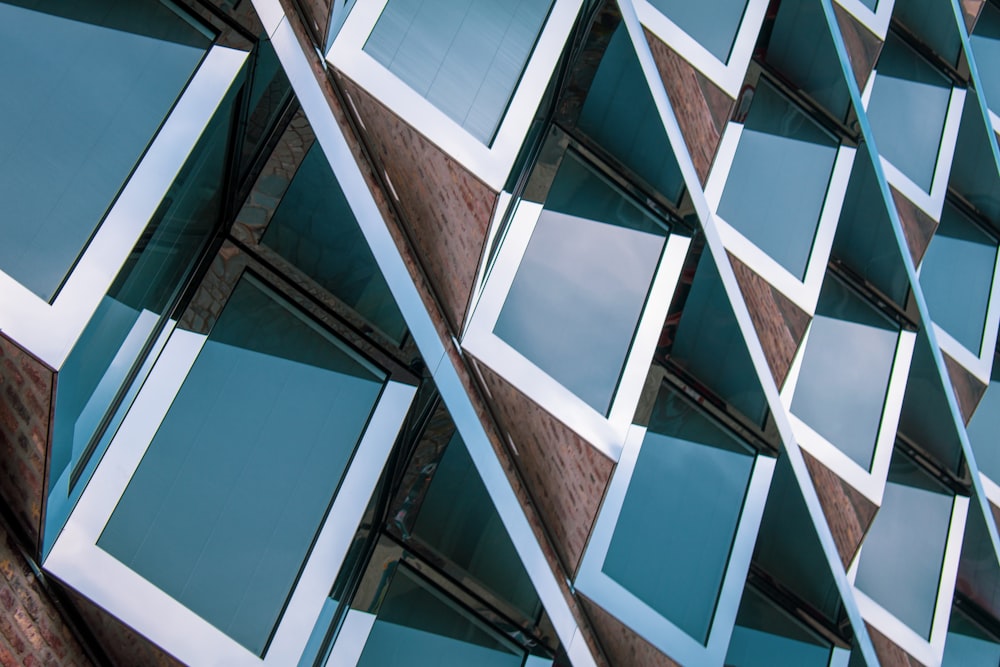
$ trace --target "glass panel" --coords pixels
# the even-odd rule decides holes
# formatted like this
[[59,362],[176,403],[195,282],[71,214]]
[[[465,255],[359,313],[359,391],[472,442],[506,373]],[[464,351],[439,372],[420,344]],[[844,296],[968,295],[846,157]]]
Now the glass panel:
[[651,4],[721,61],[727,62],[747,5],[749,0],[701,0],[697,2],[686,0],[650,0]]
[[827,667],[831,656],[832,646],[806,630],[772,602],[749,585],[744,592],[725,661],[726,667]]
[[490,0],[389,0],[363,48],[368,54],[483,143],[489,144],[494,136],[547,16],[552,0],[513,0],[509,2],[494,2]]
[[99,540],[97,545],[253,652],[261,655],[280,615],[379,394],[384,379],[298,312],[245,278],[237,286],[180,389]]
[[0,97],[0,198],[4,203],[4,214],[0,218],[0,268],[44,300],[52,299],[210,45],[210,40],[163,4],[150,0],[91,0],[87,2],[20,2],[21,6],[0,3],[0,87],[9,93]]
[[793,413],[861,466],[868,469],[871,465],[893,365],[899,330],[864,301],[831,276],[824,283],[804,354],[791,408]]
[[929,192],[932,183],[952,89],[949,80],[890,31],[877,64],[876,75],[867,112],[880,154],[917,185]]
[[973,54],[978,66],[983,94],[989,107],[995,111],[1000,111],[1000,78],[994,74],[1000,70],[1000,10],[990,3],[984,2],[974,32],[970,37]]
[[954,496],[946,492],[906,457],[896,454],[893,459],[881,506],[863,542],[855,586],[920,635],[929,638],[938,591]]
[[398,566],[384,598],[358,663],[358,667],[464,667],[470,665],[481,667],[520,667],[525,655],[514,650],[446,596],[412,574],[404,566]]
[[734,438],[665,386],[658,396],[603,566],[603,572],[668,620],[699,641],[707,640],[754,463],[754,456]]
[[1000,356],[994,356],[991,380],[967,427],[967,432],[979,469],[993,480],[1000,483]]
[[953,610],[949,625],[943,660],[942,667],[997,667],[1000,663],[1000,644],[972,623],[963,614]]
[[455,432],[433,474],[433,478],[421,505],[413,534],[477,580],[500,598],[508,601],[528,618],[535,619],[540,609],[540,603],[530,580],[459,434]]
[[275,250],[397,342],[401,341],[405,331],[405,323],[322,149],[317,142],[310,148],[274,214],[261,242]]
[[947,201],[942,212],[940,224],[935,232],[921,265],[919,279],[933,321],[942,327],[964,346],[978,356],[981,347],[997,255],[997,242],[983,231]]
[[623,22],[619,24],[609,42],[595,74],[578,120],[578,127],[605,150],[675,204],[680,198],[684,182],[664,129],[663,122],[654,102],[631,41]]
[[762,80],[756,89],[718,208],[718,214],[748,239],[798,278],[804,277],[838,149],[839,143],[798,108]]
[[50,465],[50,494],[46,512],[46,546],[51,545],[79,492],[77,479],[93,454],[95,436],[145,354],[151,338],[158,334],[163,316],[171,311],[182,287],[217,228],[222,210],[222,196],[227,172],[226,161],[236,93],[231,91],[178,175],[144,233],[58,373]]
[[665,234],[654,219],[573,155],[567,152],[559,168],[495,326],[493,333],[598,411],[607,414],[665,242]]

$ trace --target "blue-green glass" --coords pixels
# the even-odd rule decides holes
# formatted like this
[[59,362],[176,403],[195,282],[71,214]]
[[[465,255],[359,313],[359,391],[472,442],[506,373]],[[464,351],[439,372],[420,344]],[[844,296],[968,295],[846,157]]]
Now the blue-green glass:
[[540,609],[539,599],[501,520],[458,432],[451,439],[437,467],[422,503],[412,532],[419,539],[466,572],[500,598],[507,601],[528,618],[535,618]]
[[51,299],[81,253],[208,48],[211,41],[163,4],[151,0],[91,0],[87,2],[23,2],[21,6],[0,3],[0,89],[6,91],[0,101],[0,197],[5,209],[0,219],[0,269],[45,300]]
[[339,184],[319,144],[315,143],[308,151],[273,216],[261,242],[275,250],[397,342],[401,341],[406,329],[403,319]]
[[928,639],[933,619],[954,497],[942,489],[913,463],[897,454],[893,459],[881,506],[864,540],[855,584],[859,589],[921,636]]
[[651,4],[721,61],[727,62],[747,5],[748,0],[703,0],[696,2],[685,0],[650,0]]
[[718,208],[719,215],[748,239],[798,278],[804,277],[839,146],[838,142],[798,108],[763,80],[756,89]]
[[500,641],[482,622],[475,619],[440,592],[399,565],[386,593],[358,663],[358,667],[465,667],[473,665],[477,667],[520,667],[525,653],[515,651],[507,644]]
[[827,667],[831,656],[832,646],[806,630],[753,588],[746,587],[725,660],[726,667]]
[[930,192],[952,89],[949,80],[890,31],[876,66],[876,75],[867,112],[879,153],[924,191]]
[[604,573],[696,640],[705,642],[709,632],[755,459],[739,442],[666,387],[660,392],[634,469],[602,569]]
[[624,24],[620,23],[611,38],[595,74],[578,120],[578,127],[612,155],[671,201],[678,202],[683,189],[684,182],[644,75]]
[[599,412],[608,413],[665,241],[665,233],[650,216],[572,154],[567,152],[559,168],[495,326],[495,334]]
[[1000,482],[1000,357],[994,357],[991,380],[967,427],[967,431],[976,461],[981,471],[995,481]]
[[919,280],[932,320],[978,357],[981,347],[997,255],[997,242],[978,227],[950,203],[945,203],[941,218],[921,265]]
[[944,654],[941,667],[997,667],[1000,663],[1000,643],[989,637],[981,630],[970,622],[961,614],[953,610],[949,625]]
[[899,331],[868,304],[833,278],[828,278],[824,283],[806,346],[790,411],[867,470],[871,464],[894,360]]
[[508,3],[489,0],[389,0],[363,48],[364,51],[483,143],[491,143],[519,80],[547,16],[552,0],[512,0]]
[[305,316],[245,278],[237,286],[185,380],[101,536],[97,545],[257,655],[261,654],[276,625],[383,385],[383,380]]
[[996,77],[996,72],[1000,71],[1000,9],[987,1],[983,5],[975,25],[974,33],[970,35],[970,42],[980,75],[981,91],[986,100],[988,106],[995,111],[1000,110],[1000,77]]

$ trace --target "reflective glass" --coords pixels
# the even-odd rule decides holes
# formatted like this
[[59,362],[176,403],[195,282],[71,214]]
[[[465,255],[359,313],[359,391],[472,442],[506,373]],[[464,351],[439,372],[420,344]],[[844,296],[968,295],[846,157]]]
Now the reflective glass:
[[292,180],[270,222],[260,242],[272,248],[398,343],[405,333],[405,323],[322,149],[317,141],[309,150]]
[[867,113],[880,154],[924,191],[930,192],[952,89],[949,80],[890,31],[876,66],[876,73]]
[[942,663],[942,667],[997,667],[1000,663],[1000,644],[969,621],[960,613],[953,611],[949,626]]
[[684,185],[682,176],[634,49],[624,24],[620,23],[611,37],[592,82],[578,120],[578,128],[672,202],[678,202]]
[[705,642],[708,636],[755,459],[742,444],[669,389],[663,387],[657,399],[602,568],[604,573],[696,640]]
[[90,0],[86,2],[38,2],[0,3],[0,87],[7,93],[0,98],[0,199],[5,203],[0,222],[0,268],[44,300],[52,299],[212,42],[163,3],[147,0]]
[[939,225],[930,243],[920,268],[919,280],[932,320],[978,357],[981,347],[997,255],[997,242],[983,231],[947,201]]
[[388,0],[363,50],[483,143],[489,144],[493,139],[547,16],[552,0],[512,0],[508,2],[494,2],[490,0]]
[[893,365],[899,330],[864,301],[835,279],[829,276],[824,283],[805,349],[790,411],[867,470],[871,465]]
[[989,2],[984,2],[973,32],[970,37],[973,54],[978,66],[982,88],[982,93],[986,100],[988,106],[996,112],[1000,110],[1000,78],[994,74],[1000,70],[1000,10]]
[[197,358],[97,543],[101,548],[254,653],[261,654],[279,618],[381,390],[384,378],[305,316],[245,277],[237,286]]
[[566,154],[559,168],[495,326],[495,334],[599,412],[608,413],[665,241],[665,233],[651,217],[571,153]]
[[511,646],[503,642],[480,621],[474,618],[446,596],[412,574],[403,566],[397,566],[382,602],[375,621],[357,665],[361,667],[464,667],[472,665],[479,667],[520,667],[524,658],[523,652],[515,652]]
[[840,143],[762,79],[755,91],[718,208],[719,216],[798,278],[804,277],[838,149]]
[[456,431],[437,465],[430,485],[423,499],[412,534],[466,572],[500,598],[508,601],[528,618],[534,619],[540,608],[538,597],[504,526],[460,436]]
[[702,0],[698,2],[691,2],[687,0],[650,0],[651,4],[721,61],[727,62],[747,5],[749,0]]
[[1000,483],[1000,357],[994,357],[991,380],[967,427],[967,431],[976,461],[980,470],[993,480]]
[[827,667],[831,656],[832,646],[806,630],[771,601],[751,587],[747,587],[743,596],[725,661],[726,667]]
[[855,586],[924,638],[929,638],[939,586],[954,497],[945,491],[906,457],[897,454],[893,459],[881,506],[863,542]]

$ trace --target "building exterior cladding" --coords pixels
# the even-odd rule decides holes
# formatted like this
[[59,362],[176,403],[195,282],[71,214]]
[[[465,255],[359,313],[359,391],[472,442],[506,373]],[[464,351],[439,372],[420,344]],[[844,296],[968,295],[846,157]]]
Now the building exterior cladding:
[[360,0],[1,0],[0,191],[7,206],[0,225],[0,661],[5,665],[803,665],[1000,665],[1000,290],[995,290],[1000,237],[1000,4],[989,0]]

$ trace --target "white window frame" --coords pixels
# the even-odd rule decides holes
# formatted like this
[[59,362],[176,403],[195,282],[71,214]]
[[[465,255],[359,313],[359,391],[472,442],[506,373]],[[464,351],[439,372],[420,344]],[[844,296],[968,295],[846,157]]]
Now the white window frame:
[[125,185],[51,303],[35,294],[0,269],[0,328],[6,335],[54,369],[61,367],[137,242],[228,91],[248,56],[248,52],[212,45]]
[[723,664],[733,630],[776,462],[773,458],[757,453],[754,462],[706,644],[699,641],[665,618],[602,570],[648,427],[632,424],[623,451],[610,483],[575,580],[575,587],[650,643],[680,664],[694,666],[714,666]]
[[362,49],[389,0],[375,0],[367,3],[358,3],[351,11],[326,57],[327,61],[363,88],[419,132],[482,180],[494,191],[501,190],[512,168],[582,5],[582,0],[555,0],[491,144],[485,145]]
[[415,387],[387,378],[364,433],[358,443],[332,503],[276,627],[263,659],[256,655],[99,547],[97,542],[206,341],[207,335],[175,328],[42,567],[187,664],[214,664],[276,667],[297,664],[340,569],[415,393]]
[[664,247],[643,309],[638,321],[608,415],[599,412],[495,334],[494,329],[544,205],[522,199],[517,204],[510,225],[462,342],[462,347],[502,376],[532,400],[576,432],[612,460],[618,460],[642,390],[650,363],[679,278],[691,239],[675,227],[666,233]]
[[647,0],[631,0],[640,23],[648,29],[732,98],[738,96],[768,5],[768,0],[748,0],[747,4],[728,59],[725,63],[719,59],[694,38],[658,10]]

